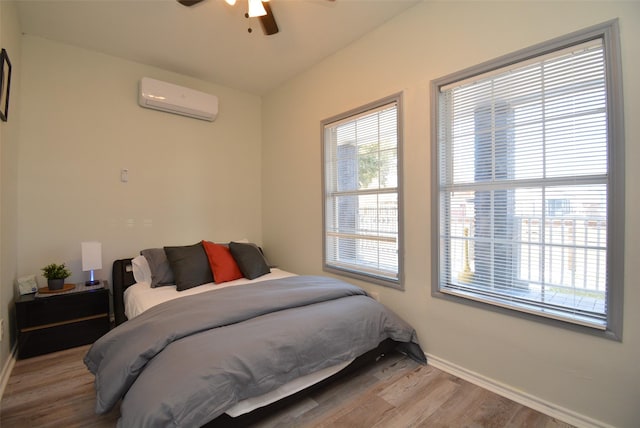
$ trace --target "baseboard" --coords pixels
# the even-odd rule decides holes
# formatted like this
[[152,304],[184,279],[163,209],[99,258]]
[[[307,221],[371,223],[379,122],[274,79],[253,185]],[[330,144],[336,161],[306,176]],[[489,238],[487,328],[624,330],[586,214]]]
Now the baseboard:
[[481,387],[506,398],[550,416],[559,420],[577,427],[586,428],[613,428],[613,426],[578,413],[562,407],[532,395],[516,390],[509,386],[466,369],[436,356],[430,354],[426,354],[428,363],[434,367]]
[[17,347],[15,344],[12,348],[8,358],[4,365],[0,374],[0,400],[2,399],[5,389],[14,366],[16,361],[17,351]]

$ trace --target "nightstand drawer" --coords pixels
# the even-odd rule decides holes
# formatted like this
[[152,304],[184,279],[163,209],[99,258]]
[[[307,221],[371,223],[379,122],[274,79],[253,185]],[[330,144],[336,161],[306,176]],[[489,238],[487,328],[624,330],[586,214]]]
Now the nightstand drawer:
[[57,351],[83,345],[90,344],[109,331],[110,327],[109,317],[106,315],[99,318],[92,319],[44,328],[38,328],[31,330],[21,332],[19,337],[18,352],[18,358],[28,358],[34,356]]
[[76,293],[32,299],[28,302],[18,302],[16,305],[16,312],[17,322],[21,330],[28,328],[64,322],[109,313],[108,289],[99,289],[88,292]]

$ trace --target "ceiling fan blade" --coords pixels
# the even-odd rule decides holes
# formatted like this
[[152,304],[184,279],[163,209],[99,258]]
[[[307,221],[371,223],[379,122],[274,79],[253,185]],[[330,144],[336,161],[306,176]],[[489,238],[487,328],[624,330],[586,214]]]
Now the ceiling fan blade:
[[204,0],[177,0],[179,3],[185,6],[192,6]]
[[263,30],[265,35],[272,35],[278,33],[279,29],[270,6],[268,2],[264,2],[263,5],[267,13],[266,15],[259,17]]

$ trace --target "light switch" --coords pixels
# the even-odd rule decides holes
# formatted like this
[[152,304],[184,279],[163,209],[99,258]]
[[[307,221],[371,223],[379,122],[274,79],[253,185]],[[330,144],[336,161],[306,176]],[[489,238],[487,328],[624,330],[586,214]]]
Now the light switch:
[[128,169],[124,169],[123,167],[120,172],[120,178],[121,182],[126,183],[128,182]]

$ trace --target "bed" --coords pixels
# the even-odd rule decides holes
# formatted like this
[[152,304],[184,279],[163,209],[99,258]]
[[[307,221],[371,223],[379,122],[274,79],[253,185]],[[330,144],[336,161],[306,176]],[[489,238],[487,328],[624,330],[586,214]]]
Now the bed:
[[[216,267],[205,249],[212,281],[194,286],[190,284],[208,280],[200,251],[207,241],[171,259],[174,285],[150,287],[151,280],[136,281],[142,276],[136,267],[141,258],[115,260],[113,267],[113,289],[114,311],[117,327],[95,342],[85,357],[85,364],[95,376],[97,414],[107,413],[120,402],[121,418],[117,424],[122,427],[195,426],[229,426],[234,421],[248,421],[251,416],[339,375],[394,348],[421,362],[426,362],[413,328],[358,287],[331,277],[296,275],[270,266],[257,246],[244,243],[230,243],[228,247],[252,254],[248,259],[228,249],[218,254],[233,255],[239,271],[230,276]],[[199,268],[203,276],[187,284],[184,279],[190,279]],[[199,266],[194,266],[193,255],[200,257]],[[168,256],[172,247],[163,247]]]

